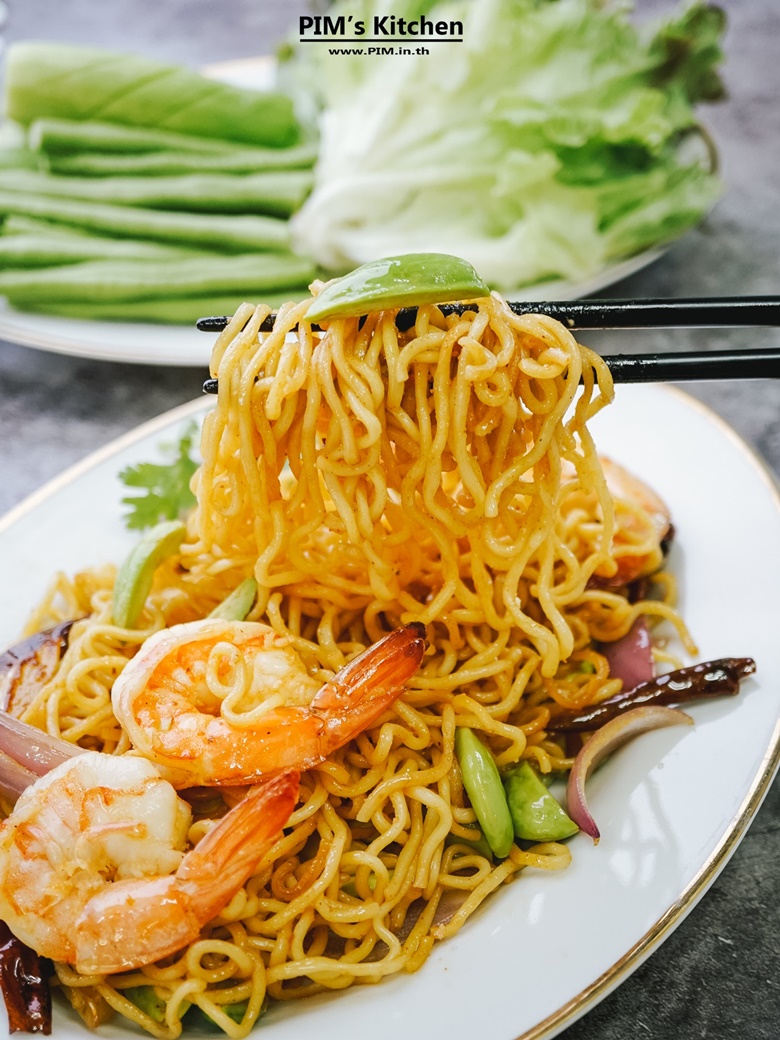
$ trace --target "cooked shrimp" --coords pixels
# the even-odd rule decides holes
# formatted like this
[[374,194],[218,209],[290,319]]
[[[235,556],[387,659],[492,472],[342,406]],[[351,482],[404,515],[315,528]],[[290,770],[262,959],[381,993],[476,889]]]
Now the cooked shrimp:
[[662,499],[647,485],[621,466],[607,458],[601,457],[600,461],[609,490],[615,501],[615,532],[613,542],[614,557],[617,564],[617,572],[609,578],[609,584],[623,585],[659,569],[663,556],[661,544],[668,533],[671,525],[670,511]]
[[152,761],[176,787],[248,784],[284,768],[309,769],[373,723],[395,700],[420,663],[426,645],[424,627],[416,622],[389,634],[352,661],[321,687],[309,675],[288,641],[263,624],[209,619],[178,625],[157,633],[147,640],[116,681],[112,693],[114,712],[138,752]]
[[[668,507],[655,491],[624,468],[607,457],[600,456],[600,462],[607,486],[615,504],[615,522],[611,554],[617,565],[616,573],[609,575],[604,567],[596,570],[595,577],[599,584],[618,587],[655,572],[660,566],[663,556],[662,543],[671,530],[671,519]],[[561,469],[562,483],[576,479],[576,470],[568,460],[564,460]]]
[[151,963],[180,949],[197,938],[201,928],[227,904],[280,833],[296,802],[299,776],[292,770],[254,789],[212,828],[192,851],[184,852],[191,815],[189,807],[148,761],[138,757],[86,752],[51,770],[23,793],[10,817],[0,825],[0,915],[16,936],[41,955],[73,965],[84,974],[109,974]]

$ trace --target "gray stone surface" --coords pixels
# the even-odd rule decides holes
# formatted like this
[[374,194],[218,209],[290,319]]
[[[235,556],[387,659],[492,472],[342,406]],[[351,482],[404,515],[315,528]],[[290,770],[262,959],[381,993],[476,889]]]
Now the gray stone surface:
[[[618,990],[565,1032],[566,1040],[700,1040],[773,1040],[780,1037],[780,839],[780,786],[776,783],[737,853],[707,895],[663,946]],[[773,293],[780,291],[780,8],[778,0],[730,0],[726,72],[731,100],[705,113],[721,151],[727,194],[703,225],[672,248],[661,261],[608,292],[617,296],[668,296]],[[198,394],[203,371],[89,362],[0,343],[0,512],[69,464],[138,423]],[[51,38],[127,48],[196,64],[268,52],[305,6],[281,0],[10,0],[5,39]],[[735,384],[699,384],[686,387],[732,424],[780,473],[780,383],[759,382]],[[615,334],[589,337],[589,343],[604,352],[778,345],[780,333],[772,330]],[[643,0],[639,9],[650,13],[669,5],[659,0]],[[721,508],[741,508],[724,494]]]

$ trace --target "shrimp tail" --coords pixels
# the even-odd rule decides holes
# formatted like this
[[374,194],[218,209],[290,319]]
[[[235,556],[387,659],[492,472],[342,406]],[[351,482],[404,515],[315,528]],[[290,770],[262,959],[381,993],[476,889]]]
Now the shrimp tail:
[[297,800],[299,776],[296,770],[289,770],[251,789],[245,798],[225,815],[184,858],[175,874],[161,877],[122,880],[106,887],[88,901],[75,925],[76,969],[83,974],[110,974],[139,967],[170,955],[197,939],[201,929],[223,909],[252,873],[260,860],[277,839]]
[[398,698],[406,683],[419,667],[427,645],[425,626],[418,621],[395,630],[371,646],[337,673],[334,679],[324,684],[314,698],[310,708],[326,722],[322,738],[324,756],[345,743],[371,724]]
[[177,882],[183,891],[187,891],[198,908],[202,925],[217,915],[253,872],[262,857],[277,839],[294,808],[298,796],[299,772],[291,769],[251,788],[247,794],[199,843],[184,859],[176,874]]

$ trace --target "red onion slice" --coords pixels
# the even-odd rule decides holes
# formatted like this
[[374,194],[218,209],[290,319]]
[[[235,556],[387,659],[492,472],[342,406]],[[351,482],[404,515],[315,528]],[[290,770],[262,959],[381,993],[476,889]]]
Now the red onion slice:
[[64,761],[79,754],[83,753],[83,749],[61,739],[50,735],[5,713],[0,712],[0,751],[13,760],[37,776],[41,776]]
[[622,680],[624,693],[640,684],[654,678],[654,671],[650,633],[644,616],[640,616],[625,636],[613,642],[600,644],[600,649],[609,664],[610,676]]
[[662,706],[647,706],[632,709],[605,724],[595,732],[578,754],[569,776],[567,791],[568,814],[575,823],[598,844],[600,837],[600,832],[589,810],[585,794],[585,783],[591,773],[605,757],[636,736],[648,731],[678,724],[693,725],[693,719],[682,711]]
[[37,775],[0,751],[0,794],[14,801],[19,797],[24,790],[38,779]]

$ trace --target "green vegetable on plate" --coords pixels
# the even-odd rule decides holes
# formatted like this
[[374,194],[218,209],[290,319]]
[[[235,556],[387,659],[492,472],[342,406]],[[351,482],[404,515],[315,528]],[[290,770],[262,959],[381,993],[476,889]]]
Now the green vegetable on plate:
[[[166,1002],[156,992],[154,986],[144,985],[125,989],[120,992],[154,1021],[161,1023],[165,1021]],[[188,1024],[213,1027],[214,1021],[202,1008],[185,1000],[179,1004],[179,1019],[187,1015]],[[220,1010],[234,1022],[238,1023],[242,1022],[247,1012],[249,1004],[247,1000],[219,1005]],[[266,1010],[268,1002],[266,998],[260,1015]]]
[[59,265],[80,263],[90,260],[108,259],[113,260],[149,261],[176,260],[197,255],[194,249],[186,249],[166,244],[128,239],[112,239],[101,236],[54,234],[9,234],[0,235],[0,269],[19,268],[54,267]]
[[[342,270],[382,256],[433,249],[469,259],[491,287],[507,291],[557,278],[582,283],[620,259],[676,237],[704,216],[721,191],[707,147],[694,148],[700,122],[694,104],[723,94],[718,74],[724,19],[720,9],[697,2],[656,29],[636,28],[629,19],[630,3],[596,3],[590,0],[396,0],[393,15],[462,21],[464,43],[439,42],[422,53],[398,56],[336,54],[326,47],[298,47],[285,72],[303,93],[316,92],[321,106],[321,139],[314,191],[292,222],[296,245],[328,270]],[[368,19],[384,11],[380,0],[339,0],[329,12],[332,17],[355,15]]]
[[366,314],[371,311],[455,300],[468,300],[488,296],[491,291],[471,265],[457,257],[433,253],[415,253],[386,258],[365,264],[325,287],[309,307],[305,318],[313,323],[333,318]]
[[[244,1000],[238,1002],[221,1005],[219,1005],[220,1010],[230,1019],[234,1022],[241,1023],[246,1015],[248,1007],[248,1001]],[[190,1009],[188,1013],[188,1019],[201,1025],[209,1026],[213,1029],[214,1021],[202,1008],[194,1004]],[[260,1014],[262,1015],[266,1009],[268,1001],[266,999]]]
[[[127,126],[117,123],[101,122],[91,118],[82,119],[40,118],[31,123],[28,132],[29,148],[53,155],[61,154],[66,155],[81,151],[127,155],[169,150],[208,155],[228,155],[239,151],[257,154],[256,150],[224,140],[157,129],[153,126]],[[279,149],[268,149],[268,153],[283,151]]]
[[[142,985],[127,988],[121,991],[122,995],[133,1003],[145,1014],[155,1022],[161,1023],[165,1020],[166,1002],[158,995],[153,986],[149,985]],[[179,1018],[183,1017],[191,1005],[186,1001],[182,1001],[179,1007]]]
[[108,235],[206,247],[226,252],[285,251],[289,249],[290,236],[287,222],[272,217],[175,212],[43,196],[30,192],[0,190],[0,214],[14,214],[47,220]]
[[453,845],[463,845],[490,860],[493,860],[493,851],[482,833],[477,840],[465,839],[450,832],[445,839],[445,844],[448,848]]
[[513,824],[500,776],[494,758],[488,749],[470,729],[459,727],[455,733],[455,751],[462,775],[463,784],[485,838],[496,857],[504,858],[508,855],[514,840]]
[[[311,322],[383,308],[476,297],[560,278],[580,285],[627,257],[670,241],[701,219],[721,191],[693,106],[723,95],[719,73],[724,14],[712,5],[696,2],[650,31],[629,22],[630,5],[567,0],[397,0],[394,16],[463,21],[463,44],[442,42],[428,54],[366,58],[317,48],[292,48],[281,77],[322,114],[319,143],[301,129],[287,94],[238,89],[149,58],[86,47],[32,41],[9,47],[4,90],[7,116],[0,156],[0,290],[15,308],[74,318],[189,323],[209,313],[230,313],[246,296],[254,301],[299,294],[315,274],[358,269],[325,289],[310,305]],[[8,241],[24,219],[43,223],[52,237],[62,228],[83,236],[82,242]],[[332,16],[382,13],[381,0],[336,0]],[[155,268],[154,243],[182,250],[181,260]],[[278,254],[275,275],[266,264],[249,273],[248,254]],[[237,255],[233,282],[219,257]]]
[[10,45],[5,62],[6,114],[25,126],[43,117],[95,120],[132,126],[141,126],[258,146],[285,146],[294,143],[300,134],[290,98],[280,93],[248,90],[210,80],[188,69],[135,55],[88,47],[33,41]]
[[218,173],[235,174],[310,168],[314,163],[317,153],[313,145],[303,145],[282,149],[251,150],[243,149],[224,154],[200,154],[176,151],[163,151],[138,154],[118,155],[87,151],[49,155],[48,160],[49,170],[57,174],[86,176],[97,178],[107,176],[152,176]]
[[4,147],[0,144],[0,169],[29,170],[40,170],[44,164],[40,156],[34,151],[25,147]]
[[[341,886],[343,891],[357,899],[358,893],[354,876]],[[368,875],[367,886],[372,893],[376,890],[378,878],[376,874],[372,872]],[[388,875],[392,878],[394,871],[390,870]]]
[[515,836],[521,839],[540,842],[559,841],[574,835],[579,829],[550,792],[529,762],[522,762],[507,773],[504,779],[504,787]]
[[[71,239],[76,236],[89,239],[96,238],[100,241],[106,241],[105,236],[93,236],[89,231],[43,219],[19,215],[7,215],[2,222],[2,237],[14,235],[28,235],[44,237],[56,236]],[[155,243],[154,248],[175,249],[180,247],[164,245],[158,247]]]
[[195,174],[183,176],[133,177],[111,177],[99,178],[56,176],[41,172],[0,169],[0,192],[34,193],[46,197],[81,200],[116,205],[215,213],[251,213],[287,217],[302,204],[312,185],[312,173],[304,170],[250,174]]
[[6,116],[0,147],[0,293],[18,310],[82,319],[190,323],[207,313],[232,312],[244,299],[284,298],[303,293],[317,270],[310,259],[292,252],[288,216],[298,208],[311,188],[316,146],[303,139],[290,98],[281,92],[245,90],[209,80],[187,69],[113,51],[33,41],[12,46],[7,56],[4,95]]
[[[83,320],[141,322],[191,325],[204,316],[232,314],[244,300],[244,294],[237,293],[232,295],[196,295],[184,297],[165,297],[154,299],[115,301],[94,303],[89,300],[70,303],[61,301],[48,301],[37,296],[14,295],[10,301],[17,309],[30,312]],[[285,292],[261,292],[252,294],[252,302],[266,304],[273,310],[292,299],[302,298],[308,294],[302,286]]]
[[239,584],[233,592],[214,608],[208,616],[228,621],[243,621],[251,610],[255,600],[258,586],[256,580],[249,577]]
[[[220,1024],[210,1014],[197,1004],[193,1003],[187,1014],[187,1025],[195,1025],[208,1028],[211,1032],[215,1023]],[[215,1005],[231,1020],[237,1023],[243,1022],[249,1009],[250,1002],[246,1000],[235,1002]],[[257,1021],[265,1014],[269,1006],[270,1001],[267,992],[257,1015]],[[208,995],[214,997],[213,991]]]
[[277,291],[285,288],[298,289],[313,278],[315,270],[307,259],[288,253],[259,253],[240,256],[187,256],[171,260],[105,260],[36,269],[0,271],[0,291],[14,304],[25,299],[78,304],[85,298],[91,303],[132,301],[162,298],[235,293],[236,297],[257,296],[267,291]]
[[180,521],[166,521],[151,529],[137,544],[126,558],[118,571],[115,582],[112,601],[112,613],[115,626],[132,629],[137,622],[152,584],[156,568],[168,557],[177,551],[186,533],[186,526]]

